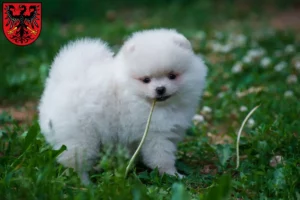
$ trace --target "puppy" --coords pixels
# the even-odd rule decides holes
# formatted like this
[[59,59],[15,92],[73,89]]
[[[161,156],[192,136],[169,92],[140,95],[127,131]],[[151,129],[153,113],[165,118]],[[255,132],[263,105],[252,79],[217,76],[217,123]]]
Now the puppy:
[[58,161],[65,166],[73,168],[77,171],[83,183],[87,184],[89,180],[87,173],[98,158],[100,147],[104,144],[120,145],[128,148],[129,152],[134,152],[142,137],[152,102],[157,101],[152,118],[148,135],[141,151],[141,157],[144,164],[152,169],[157,167],[161,174],[166,173],[170,175],[179,175],[175,167],[175,156],[177,143],[183,139],[184,133],[196,111],[205,83],[207,69],[202,60],[194,54],[190,42],[182,35],[174,30],[164,29],[154,29],[135,33],[124,43],[116,57],[104,42],[98,39],[82,39],[68,44],[59,51],[52,65],[39,106],[39,122],[41,130],[47,141],[56,149],[66,144],[67,149],[58,157]]

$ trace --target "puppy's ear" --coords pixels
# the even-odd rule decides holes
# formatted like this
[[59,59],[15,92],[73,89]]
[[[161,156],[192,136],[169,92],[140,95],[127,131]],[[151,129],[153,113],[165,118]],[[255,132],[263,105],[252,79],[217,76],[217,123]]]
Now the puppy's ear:
[[192,50],[192,46],[191,44],[184,36],[180,35],[175,35],[177,36],[173,37],[173,41],[179,46],[188,50]]

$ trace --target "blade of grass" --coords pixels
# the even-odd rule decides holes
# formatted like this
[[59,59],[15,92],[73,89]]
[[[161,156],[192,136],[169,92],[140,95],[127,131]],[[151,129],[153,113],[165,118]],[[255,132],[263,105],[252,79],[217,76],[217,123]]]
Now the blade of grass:
[[240,137],[243,129],[247,121],[250,117],[260,105],[259,105],[255,107],[248,113],[248,114],[244,120],[238,132],[238,135],[236,145],[236,150],[237,158],[236,165],[236,169],[238,169],[240,161],[239,151],[239,147]]

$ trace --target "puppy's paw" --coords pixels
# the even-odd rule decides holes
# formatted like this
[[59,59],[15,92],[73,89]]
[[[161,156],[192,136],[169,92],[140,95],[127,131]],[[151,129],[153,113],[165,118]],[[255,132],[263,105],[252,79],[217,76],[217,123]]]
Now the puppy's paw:
[[175,175],[176,176],[180,179],[184,179],[186,176],[177,172]]
[[78,174],[80,178],[83,185],[86,186],[93,184],[92,183],[89,178],[89,176],[87,172],[82,172]]
[[182,179],[186,177],[185,175],[178,173],[180,172],[175,171],[171,170],[173,171],[169,171],[165,172],[166,174],[177,177],[180,179]]

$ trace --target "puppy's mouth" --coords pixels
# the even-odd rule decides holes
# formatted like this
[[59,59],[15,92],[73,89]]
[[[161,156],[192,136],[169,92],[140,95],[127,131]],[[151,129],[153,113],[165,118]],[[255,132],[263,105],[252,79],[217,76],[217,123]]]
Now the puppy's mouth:
[[166,95],[168,96],[160,96],[156,97],[156,100],[159,101],[164,101],[171,97],[171,95]]

